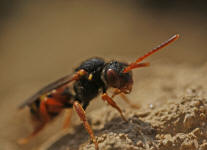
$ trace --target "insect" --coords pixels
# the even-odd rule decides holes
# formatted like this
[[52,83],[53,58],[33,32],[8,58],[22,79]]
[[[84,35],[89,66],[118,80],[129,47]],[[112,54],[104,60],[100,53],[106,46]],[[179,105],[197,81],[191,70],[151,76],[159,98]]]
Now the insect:
[[[20,144],[24,144],[28,142],[31,138],[38,134],[45,126],[48,123],[56,117],[65,109],[75,108],[74,109],[82,121],[85,128],[89,134],[91,139],[95,145],[95,149],[98,150],[98,144],[95,137],[93,132],[88,122],[85,114],[85,110],[92,99],[96,97],[99,94],[101,94],[101,98],[118,111],[123,119],[123,120],[127,121],[118,105],[112,100],[115,95],[121,95],[123,99],[126,99],[125,94],[129,94],[131,92],[133,83],[132,73],[132,69],[149,66],[151,64],[149,62],[145,62],[141,63],[144,59],[166,46],[174,41],[180,37],[176,34],[160,45],[149,52],[143,56],[138,58],[135,62],[129,64],[116,61],[105,62],[102,58],[95,57],[82,62],[79,67],[75,69],[73,74],[67,75],[52,83],[46,86],[30,97],[22,104],[18,107],[21,109],[27,106],[30,108],[32,118],[36,123],[33,132],[28,136],[18,141]],[[107,90],[110,88],[115,88],[114,92],[112,96],[107,95]],[[69,124],[70,116],[69,114],[63,127],[67,127]]]

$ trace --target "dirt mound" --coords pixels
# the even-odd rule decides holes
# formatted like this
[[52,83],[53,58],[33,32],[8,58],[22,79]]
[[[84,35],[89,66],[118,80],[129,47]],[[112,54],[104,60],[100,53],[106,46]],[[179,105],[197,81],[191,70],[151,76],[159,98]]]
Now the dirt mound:
[[[201,150],[207,149],[207,141],[204,139],[207,139],[207,125],[206,121],[207,109],[207,100],[203,98],[196,96],[188,96],[182,98],[179,102],[167,104],[157,110],[152,111],[143,113],[131,112],[127,111],[128,122],[127,123],[118,118],[118,115],[112,118],[109,122],[105,124],[102,135],[98,137],[100,149],[109,150],[136,150],[140,149],[163,150],[175,150],[179,149],[184,150],[188,150],[190,149],[195,150],[200,148]],[[94,149],[92,144],[83,147],[82,150]],[[99,119],[97,117],[94,123],[98,123],[103,122]]]
[[[205,90],[206,88],[205,84],[207,80],[206,78],[202,78],[206,72],[206,64],[204,67],[196,71],[199,74],[194,74],[194,68],[184,70],[180,68],[181,72],[177,72],[171,71],[163,73],[156,71],[152,73],[156,75],[151,79],[152,87],[157,83],[158,79],[163,80],[159,86],[161,90],[157,93],[158,97],[153,100],[152,99],[142,104],[142,108],[137,110],[125,107],[123,108],[125,116],[128,118],[128,122],[123,121],[118,113],[110,107],[103,107],[97,110],[95,110],[87,114],[89,121],[92,126],[101,150],[140,150],[144,149],[155,150],[201,150],[207,150],[207,102]],[[90,141],[88,135],[81,124],[80,124],[75,127],[74,132],[65,135],[49,144],[50,145],[43,149],[54,150],[71,150],[75,149],[86,150],[94,150],[94,145]],[[168,70],[164,67],[157,70]],[[165,78],[161,77],[165,74]],[[156,79],[156,82],[152,81]]]

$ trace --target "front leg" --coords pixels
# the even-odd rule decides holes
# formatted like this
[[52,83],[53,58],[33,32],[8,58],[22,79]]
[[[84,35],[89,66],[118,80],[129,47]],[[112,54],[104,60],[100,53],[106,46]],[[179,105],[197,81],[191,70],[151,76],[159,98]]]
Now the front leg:
[[113,93],[112,98],[116,96],[117,95],[121,96],[121,97],[131,108],[138,109],[140,108],[140,105],[131,103],[131,102],[121,90],[117,89],[115,89]]
[[121,109],[119,107],[113,100],[111,97],[109,97],[107,93],[103,93],[102,96],[102,98],[105,102],[106,100],[108,104],[109,104],[118,111],[119,111],[119,112],[121,116],[124,121],[128,121],[127,120],[124,116]]
[[131,108],[138,109],[140,108],[140,105],[132,103],[131,102],[126,96],[124,93],[120,93],[120,95],[122,98]]

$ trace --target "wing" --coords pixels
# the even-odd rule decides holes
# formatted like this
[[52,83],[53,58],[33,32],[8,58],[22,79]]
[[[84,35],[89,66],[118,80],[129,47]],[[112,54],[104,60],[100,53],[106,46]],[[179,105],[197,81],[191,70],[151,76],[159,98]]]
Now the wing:
[[46,93],[52,91],[50,90],[57,89],[59,87],[69,83],[69,82],[73,81],[72,78],[72,74],[68,75],[67,75],[49,84],[41,89],[32,96],[25,100],[25,102],[21,104],[18,108],[21,109],[28,105],[32,104],[35,100],[36,100],[42,95]]

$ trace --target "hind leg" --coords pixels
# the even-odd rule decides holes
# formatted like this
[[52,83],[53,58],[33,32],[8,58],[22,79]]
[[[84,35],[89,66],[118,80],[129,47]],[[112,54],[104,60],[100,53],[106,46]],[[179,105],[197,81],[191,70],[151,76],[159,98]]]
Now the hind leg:
[[46,123],[43,123],[41,124],[35,128],[33,132],[28,136],[24,138],[18,140],[17,143],[22,145],[25,144],[26,144],[36,135],[43,129]]
[[36,123],[34,130],[30,135],[24,138],[18,140],[17,143],[20,144],[25,144],[27,143],[42,130],[50,119],[50,117],[47,111],[46,106],[46,101],[42,101],[40,105],[40,109],[39,112],[35,112],[37,113],[32,116],[32,121],[33,119],[34,123]]
[[66,118],[63,125],[63,129],[65,129],[69,128],[71,120],[72,114],[72,109],[67,109],[65,113],[66,113],[66,117],[64,118]]

